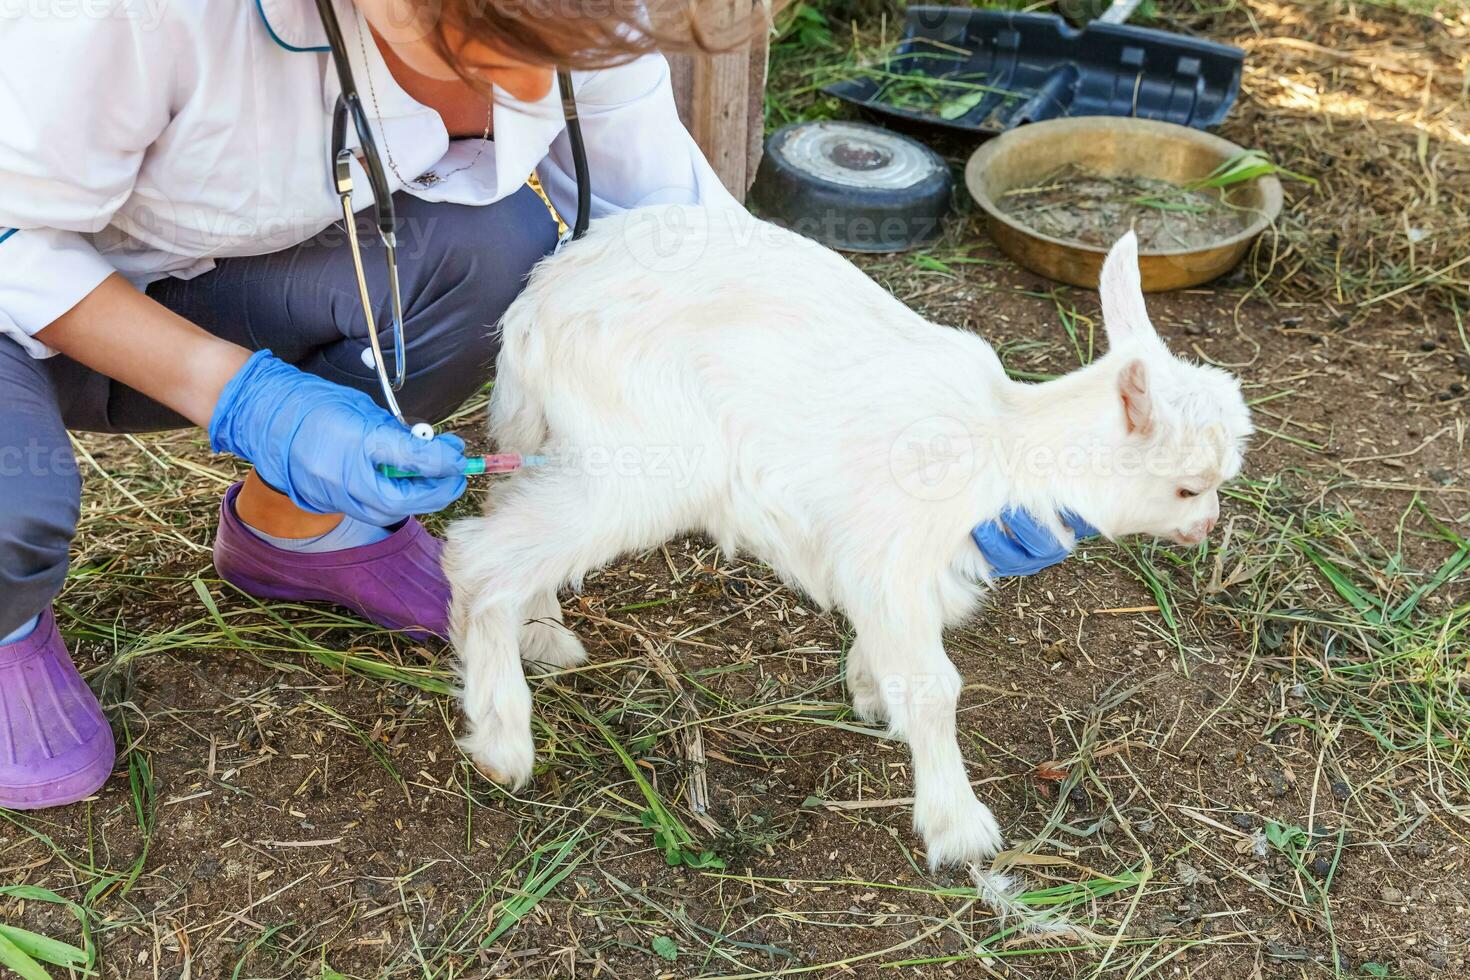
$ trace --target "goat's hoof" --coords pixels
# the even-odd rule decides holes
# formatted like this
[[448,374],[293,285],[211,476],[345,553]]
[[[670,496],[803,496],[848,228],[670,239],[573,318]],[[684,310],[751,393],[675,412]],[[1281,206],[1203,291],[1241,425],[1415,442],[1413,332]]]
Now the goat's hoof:
[[523,786],[531,780],[535,759],[534,743],[529,732],[513,735],[503,732],[479,731],[463,739],[461,745],[479,771],[492,781],[513,790]]
[[523,663],[530,667],[551,670],[577,667],[587,662],[588,655],[577,635],[558,622],[531,621],[523,627],[520,646]]
[[931,869],[947,866],[974,863],[983,867],[1004,848],[1004,838],[997,822],[987,806],[975,799],[965,803],[948,807],[930,807],[916,806],[914,819],[915,829],[924,840]]

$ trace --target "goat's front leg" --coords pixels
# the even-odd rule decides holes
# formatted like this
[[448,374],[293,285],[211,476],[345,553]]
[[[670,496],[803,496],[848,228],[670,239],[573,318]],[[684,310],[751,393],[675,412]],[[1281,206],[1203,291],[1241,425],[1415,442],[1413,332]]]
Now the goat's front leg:
[[894,619],[907,625],[902,629],[885,622],[859,623],[857,644],[861,644],[886,710],[891,735],[907,740],[911,751],[915,782],[914,828],[925,841],[930,867],[989,861],[1005,844],[994,815],[974,794],[956,738],[956,707],[962,681],[942,647],[940,622],[928,623],[926,617],[901,616]]

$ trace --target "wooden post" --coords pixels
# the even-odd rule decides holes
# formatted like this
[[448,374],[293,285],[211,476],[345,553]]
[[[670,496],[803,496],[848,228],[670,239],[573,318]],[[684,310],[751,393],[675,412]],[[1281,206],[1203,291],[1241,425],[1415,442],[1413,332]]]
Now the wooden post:
[[699,6],[713,34],[740,24],[757,24],[752,41],[736,49],[712,55],[669,55],[674,93],[680,116],[726,187],[742,202],[755,175],[763,146],[764,100],[768,47],[764,4],[759,0],[721,0]]

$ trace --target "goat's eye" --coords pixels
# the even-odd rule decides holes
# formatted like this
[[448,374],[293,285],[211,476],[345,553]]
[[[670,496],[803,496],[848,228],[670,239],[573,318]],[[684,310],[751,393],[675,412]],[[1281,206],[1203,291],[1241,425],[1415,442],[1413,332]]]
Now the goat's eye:
[[1187,499],[1195,497],[1199,494],[1195,491],[1182,487],[1177,490],[1177,496],[1181,499]]

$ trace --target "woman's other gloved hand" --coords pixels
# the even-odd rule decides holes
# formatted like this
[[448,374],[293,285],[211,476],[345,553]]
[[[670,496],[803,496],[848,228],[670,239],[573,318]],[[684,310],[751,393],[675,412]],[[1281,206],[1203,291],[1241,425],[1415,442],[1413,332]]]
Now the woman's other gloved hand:
[[[977,526],[972,532],[972,537],[996,577],[1027,576],[1065,560],[1071,552],[1047,528],[1040,524],[1025,509],[1007,508],[999,518]],[[1062,520],[1080,538],[1098,535],[1098,530],[1073,513],[1063,511],[1060,516]]]
[[[251,462],[263,480],[289,497],[300,508],[319,513],[340,513],[379,526],[389,526],[411,515],[440,511],[462,494],[466,486],[462,440],[447,434],[428,441],[415,438],[397,419],[362,392],[326,381],[284,363],[266,350],[256,352],[223,388],[209,424],[210,447],[219,452],[230,452]],[[378,465],[390,465],[418,473],[413,479],[392,479],[379,473]]]

